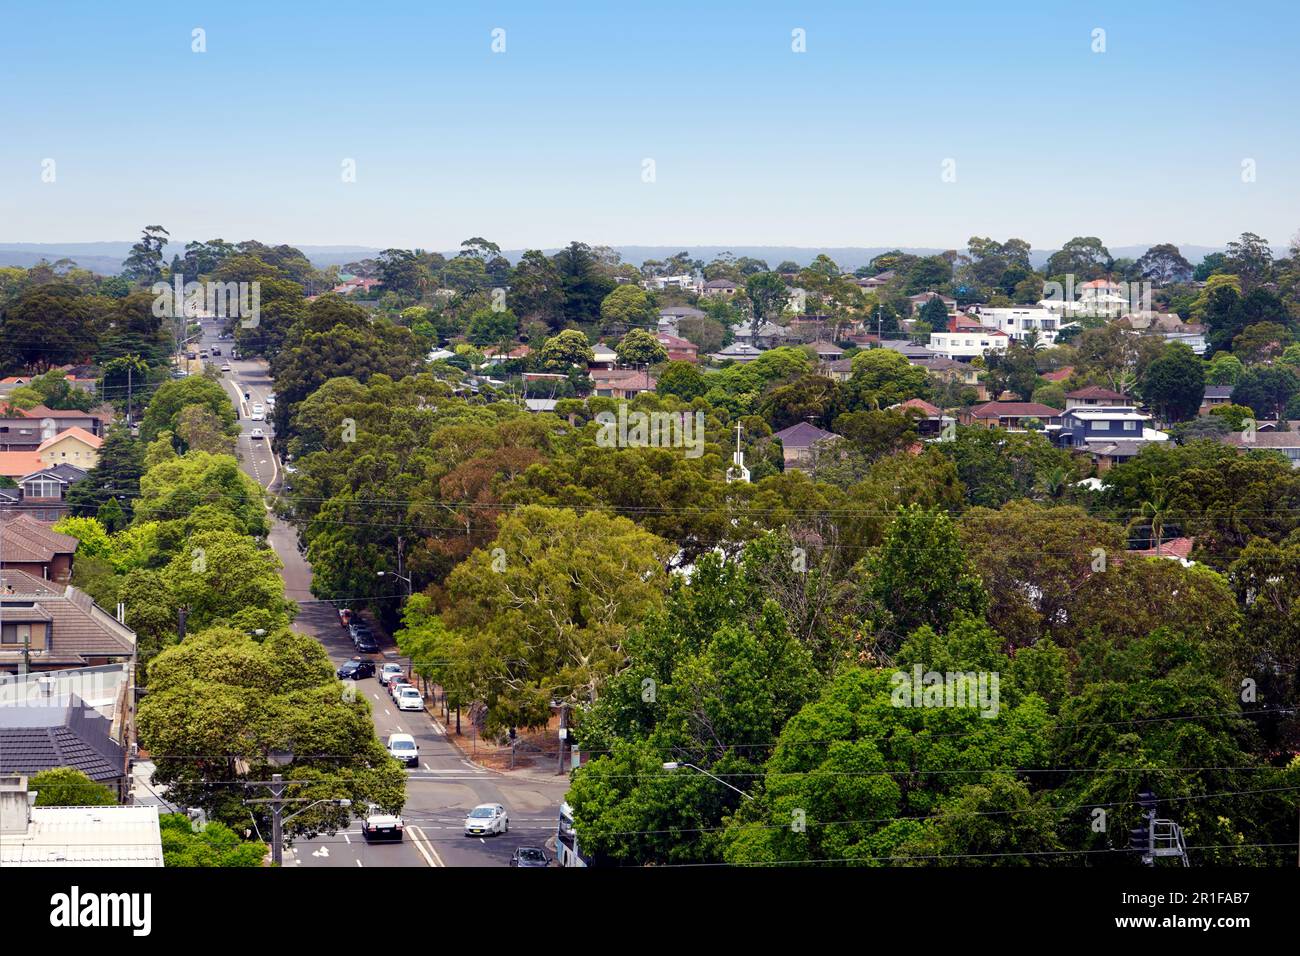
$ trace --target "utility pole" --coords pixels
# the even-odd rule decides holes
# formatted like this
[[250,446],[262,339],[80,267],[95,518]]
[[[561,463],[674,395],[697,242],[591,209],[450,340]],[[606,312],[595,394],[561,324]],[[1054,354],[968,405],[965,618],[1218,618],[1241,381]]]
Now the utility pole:
[[[323,804],[345,807],[351,806],[351,801],[347,799],[335,799],[289,798],[284,795],[288,786],[302,785],[308,782],[300,780],[285,780],[281,773],[273,773],[271,781],[244,781],[244,787],[268,787],[272,793],[271,797],[245,800],[246,804],[268,804],[272,817],[272,862],[274,866],[281,866],[283,859],[283,824],[294,817],[316,805]],[[283,813],[286,803],[305,803],[308,804],[286,818]]]

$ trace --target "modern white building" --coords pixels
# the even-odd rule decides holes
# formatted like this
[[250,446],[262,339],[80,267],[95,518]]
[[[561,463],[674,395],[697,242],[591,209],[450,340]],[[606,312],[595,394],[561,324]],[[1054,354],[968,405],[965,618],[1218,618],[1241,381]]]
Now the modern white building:
[[991,351],[1007,351],[1010,339],[1008,334],[997,329],[983,328],[978,329],[964,328],[953,331],[932,332],[927,347],[935,356],[960,361],[967,361]]
[[1023,340],[1031,333],[1036,333],[1039,342],[1046,346],[1053,346],[1061,329],[1074,323],[1062,318],[1059,314],[1044,308],[1033,306],[994,307],[983,306],[974,308],[968,313],[987,328],[1002,331],[1012,340]]

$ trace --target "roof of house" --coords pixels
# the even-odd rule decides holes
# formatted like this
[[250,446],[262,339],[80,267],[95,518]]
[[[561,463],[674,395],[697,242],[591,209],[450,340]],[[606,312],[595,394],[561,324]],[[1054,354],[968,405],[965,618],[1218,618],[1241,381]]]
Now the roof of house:
[[707,314],[703,311],[692,307],[684,306],[672,306],[659,309],[659,316],[678,318],[703,317]]
[[658,342],[668,348],[684,350],[698,350],[698,346],[694,343],[686,339],[664,332],[658,332],[655,337]]
[[528,411],[533,412],[541,412],[554,411],[558,400],[554,399],[528,398],[524,398],[524,404]]
[[22,702],[0,708],[0,774],[32,774],[59,767],[67,767],[80,771],[94,781],[114,780],[124,775],[124,752],[111,736],[112,722],[75,695],[51,704]]
[[60,595],[63,591],[63,586],[45,579],[39,578],[25,571],[14,568],[0,568],[0,593],[37,594]]
[[1149,420],[1150,416],[1136,410],[1133,406],[1084,406],[1071,408],[1061,413],[1063,417],[1069,417],[1082,420],[1116,420],[1145,421]]
[[970,408],[970,416],[977,418],[1021,417],[1036,417],[1043,418],[1060,417],[1063,412],[1040,403],[1028,402],[992,401]]
[[1065,366],[1058,370],[1042,373],[1041,377],[1050,382],[1060,383],[1068,379],[1074,373],[1074,366]]
[[39,477],[50,478],[66,484],[72,484],[88,476],[88,472],[70,464],[60,463],[53,466],[46,467],[17,479],[20,483]]
[[895,275],[895,270],[888,270],[873,276],[864,278],[859,280],[858,284],[877,283],[882,283],[892,279]]
[[[51,594],[46,591],[0,595],[4,616],[11,621],[18,616],[52,622],[52,635],[47,649],[30,651],[33,662],[44,665],[81,666],[96,657],[124,657],[132,654],[135,646],[135,632],[93,602],[90,596],[71,585],[66,585],[61,593]],[[0,652],[0,660],[22,655],[22,648],[6,644]]]
[[625,388],[636,387],[646,390],[654,389],[658,381],[645,370],[629,369],[592,369],[590,376],[597,388],[614,387]]
[[937,356],[911,359],[911,364],[924,368],[928,371],[942,371],[956,369],[970,369],[969,364],[950,359]]
[[137,805],[133,806],[32,807],[27,833],[0,836],[0,865],[31,867],[76,867],[101,866],[160,867],[164,866],[158,806]]
[[718,358],[729,358],[741,356],[757,356],[763,354],[763,350],[756,347],[748,343],[738,342],[734,342],[715,354],[713,352],[711,357]]
[[16,479],[40,470],[44,465],[38,452],[34,451],[0,451],[0,476]]
[[56,419],[60,418],[97,419],[92,413],[75,410],[52,409],[42,405],[38,405],[28,409],[18,409],[20,416],[28,418],[51,418]]
[[736,288],[736,283],[726,279],[714,279],[704,284],[704,289],[713,289]]
[[1231,399],[1235,385],[1207,385],[1204,390],[1204,398],[1218,398]]
[[823,368],[828,371],[833,372],[853,372],[853,358],[842,358],[824,363]]
[[1281,432],[1270,430],[1256,430],[1249,438],[1244,436],[1241,432],[1231,432],[1222,438],[1222,442],[1242,447],[1248,450],[1253,448],[1266,449],[1279,449],[1300,448],[1300,432],[1293,431]]
[[38,448],[38,452],[63,441],[70,437],[75,438],[95,449],[101,448],[104,440],[78,426],[74,426],[42,441]]
[[3,548],[0,552],[0,560],[11,563],[27,562],[46,563],[52,562],[57,554],[74,554],[80,541],[76,537],[56,532],[46,525],[25,514],[20,514],[2,520],[0,531],[3,536]]
[[509,350],[502,352],[498,347],[490,347],[483,350],[484,357],[502,357],[510,359],[525,357],[532,353],[530,347],[525,344],[513,345]]
[[923,412],[925,416],[932,418],[937,418],[942,416],[942,411],[936,406],[920,398],[911,398],[904,402],[889,406],[890,409],[899,409],[912,408]]
[[842,355],[844,350],[840,348],[833,343],[822,340],[817,340],[806,345],[811,348],[820,355]]
[[780,440],[785,448],[806,448],[818,441],[839,438],[835,433],[824,430],[807,422],[800,422],[775,433],[772,438]]
[[1100,386],[1093,385],[1066,393],[1066,399],[1079,399],[1083,400],[1094,399],[1112,401],[1129,401],[1129,396]]
[[1156,547],[1128,551],[1127,554],[1132,556],[1161,557],[1175,558],[1185,560],[1190,556],[1194,546],[1194,538],[1186,537],[1178,537],[1162,542],[1158,554]]

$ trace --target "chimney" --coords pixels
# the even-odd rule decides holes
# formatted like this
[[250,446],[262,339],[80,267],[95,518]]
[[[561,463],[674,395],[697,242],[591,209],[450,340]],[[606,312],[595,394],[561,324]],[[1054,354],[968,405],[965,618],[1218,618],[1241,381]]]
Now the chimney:
[[9,834],[28,834],[30,821],[30,810],[37,794],[28,792],[26,775],[0,776],[0,835]]

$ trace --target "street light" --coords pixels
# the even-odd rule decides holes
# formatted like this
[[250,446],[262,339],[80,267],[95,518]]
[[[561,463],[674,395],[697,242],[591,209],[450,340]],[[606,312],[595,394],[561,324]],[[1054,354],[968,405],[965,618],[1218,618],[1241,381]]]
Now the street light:
[[395,572],[381,570],[377,572],[377,577],[392,576],[397,578],[406,583],[408,598],[412,595],[413,589],[412,581],[410,577],[399,574]]
[[674,762],[664,762],[661,767],[666,771],[674,771],[682,767],[686,767],[697,771],[740,794],[747,799],[754,799],[750,794],[730,784],[713,774],[693,764],[673,761]]

